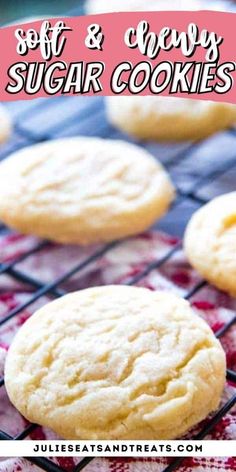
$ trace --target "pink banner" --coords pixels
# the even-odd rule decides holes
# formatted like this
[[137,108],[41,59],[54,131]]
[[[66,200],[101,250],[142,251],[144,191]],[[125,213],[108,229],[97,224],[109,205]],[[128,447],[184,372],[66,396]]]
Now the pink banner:
[[212,12],[208,11],[192,12],[156,12],[118,13],[69,18],[54,19],[3,28],[0,30],[1,52],[0,83],[0,100],[15,100],[58,95],[96,94],[105,95],[159,95],[169,95],[236,103],[236,93],[234,84],[235,72],[236,17],[234,13]]

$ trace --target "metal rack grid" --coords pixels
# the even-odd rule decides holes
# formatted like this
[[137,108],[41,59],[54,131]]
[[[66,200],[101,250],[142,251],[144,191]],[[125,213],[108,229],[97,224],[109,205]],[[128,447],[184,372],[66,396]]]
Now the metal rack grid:
[[[199,143],[187,143],[169,146],[138,143],[151,151],[161,160],[172,176],[177,185],[177,197],[171,209],[171,222],[175,221],[175,230],[168,219],[157,224],[155,228],[167,230],[181,234],[186,221],[182,225],[180,229],[178,226],[178,208],[187,203],[187,209],[184,220],[188,220],[189,204],[192,212],[198,207],[207,202],[210,198],[205,196],[204,189],[210,185],[214,192],[214,182],[236,170],[236,130],[232,129]],[[61,98],[35,100],[31,102],[11,103],[7,105],[14,121],[14,133],[10,142],[0,150],[0,160],[20,148],[31,144],[38,143],[55,138],[76,135],[82,135],[115,138],[123,138],[122,134],[112,128],[107,122],[101,97],[82,98],[59,97]],[[5,317],[0,320],[0,329],[11,319],[19,315],[22,311],[44,295],[49,295],[56,298],[65,294],[60,285],[93,263],[116,246],[123,243],[118,241],[104,246],[66,272],[58,278],[49,283],[34,278],[15,266],[21,262],[49,245],[47,240],[36,244],[34,248],[8,263],[0,262],[0,277],[4,274],[19,282],[30,285],[34,291],[31,297],[25,302],[16,308],[12,309]],[[159,269],[175,255],[181,248],[181,243],[177,242],[173,248],[162,257],[149,263],[140,273],[127,281],[127,285],[134,285],[138,283],[152,271]],[[234,394],[218,412],[211,418],[200,432],[194,439],[204,439],[217,424],[236,404],[236,394]],[[47,458],[33,458],[26,458],[31,462],[47,472],[65,472],[62,468]],[[207,153],[207,149],[212,154],[213,160],[208,171],[199,168],[198,163],[195,169],[188,167],[189,159],[197,161],[199,154]],[[0,430],[0,440],[25,440],[38,426],[31,424],[14,437]],[[184,296],[189,300],[208,284],[204,281],[201,281]],[[215,334],[220,339],[236,322],[236,313],[229,322]],[[185,458],[176,458],[162,472],[170,472],[178,469]],[[86,471],[86,465],[95,458],[83,458],[75,468],[73,472]],[[227,379],[236,384],[236,372],[227,368]],[[0,234],[9,230],[1,224]],[[217,161],[219,154],[224,154],[224,159]],[[0,378],[0,387],[4,386],[4,378]],[[220,193],[218,188],[215,193]]]

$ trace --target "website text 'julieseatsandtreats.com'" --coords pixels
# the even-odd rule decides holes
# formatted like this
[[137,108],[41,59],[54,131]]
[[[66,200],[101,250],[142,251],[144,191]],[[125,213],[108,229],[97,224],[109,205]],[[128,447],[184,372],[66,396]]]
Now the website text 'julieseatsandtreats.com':
[[210,456],[214,454],[218,457],[220,457],[234,454],[235,441],[193,441],[189,440],[185,441],[95,441],[59,441],[55,440],[51,441],[37,441],[33,440],[28,442],[14,441],[13,445],[11,441],[5,441],[0,448],[0,453],[16,457],[22,453],[26,457],[40,457],[40,455],[56,457],[64,456],[67,457],[89,457],[93,456],[100,457],[193,457],[201,457]]

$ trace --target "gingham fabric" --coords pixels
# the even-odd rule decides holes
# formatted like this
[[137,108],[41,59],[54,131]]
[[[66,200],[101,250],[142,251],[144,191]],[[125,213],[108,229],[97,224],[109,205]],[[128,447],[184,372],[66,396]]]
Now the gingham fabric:
[[[105,255],[65,282],[60,288],[70,292],[84,287],[111,284],[122,284],[143,271],[147,264],[164,256],[178,242],[175,238],[156,232],[150,232],[120,243]],[[28,257],[22,262],[16,265],[16,268],[36,279],[46,282],[53,281],[90,255],[94,253],[97,247],[84,248],[53,245],[49,246]],[[201,280],[187,263],[183,255],[182,250],[178,250],[172,258],[157,270],[153,270],[150,274],[138,283],[153,290],[171,290],[183,296]],[[197,315],[203,317],[210,325],[215,332],[234,316],[236,301],[210,287],[204,287],[190,300]],[[172,459],[157,458],[147,459],[124,458],[104,459],[96,458],[85,468],[85,472],[161,472]],[[0,317],[5,317],[9,311],[18,306],[29,299],[33,292],[32,286],[24,285],[9,276],[0,275]],[[4,370],[4,362],[7,350],[15,333],[28,317],[40,306],[46,303],[50,297],[45,296],[2,326],[0,330],[0,376]],[[178,468],[178,472],[211,472],[236,471],[236,457],[234,458],[189,458]],[[0,236],[0,262],[8,262],[13,260],[26,252],[37,244],[36,239],[15,234]],[[0,429],[12,435],[16,435],[28,424],[10,404],[3,386],[0,390]],[[206,439],[236,439],[236,409],[234,408],[220,422]],[[35,472],[40,469],[22,458],[0,458],[0,472]],[[231,328],[221,340],[227,355],[228,368],[236,371],[236,326]],[[71,471],[82,458],[54,458],[53,460],[67,471]],[[56,437],[51,431],[38,427],[31,435],[29,439],[51,439]],[[236,385],[227,383],[222,404],[236,392]],[[189,437],[200,430],[206,423],[205,421],[190,433]]]

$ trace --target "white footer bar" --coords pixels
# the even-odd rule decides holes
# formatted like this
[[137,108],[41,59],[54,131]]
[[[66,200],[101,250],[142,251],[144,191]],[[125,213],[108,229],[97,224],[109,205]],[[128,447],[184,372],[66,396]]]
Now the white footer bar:
[[236,453],[236,440],[222,441],[209,440],[201,441],[76,441],[54,440],[46,441],[42,440],[38,441],[29,440],[19,441],[20,440],[12,441],[4,440],[0,442],[0,457],[38,457],[36,456],[51,457],[60,456],[65,457],[88,457],[92,456],[101,457],[225,457],[233,457]]

